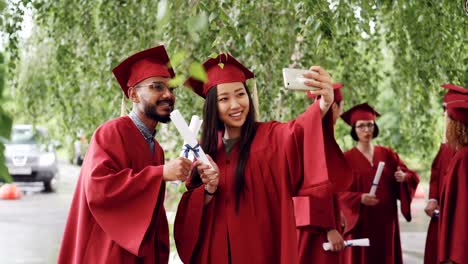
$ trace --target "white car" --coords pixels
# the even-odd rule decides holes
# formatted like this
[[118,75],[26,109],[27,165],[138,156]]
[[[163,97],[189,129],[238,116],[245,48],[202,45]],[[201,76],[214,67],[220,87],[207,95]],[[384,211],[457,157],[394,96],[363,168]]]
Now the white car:
[[45,129],[38,127],[34,130],[32,125],[13,125],[11,139],[5,142],[5,150],[6,164],[10,174],[15,182],[43,182],[45,192],[51,192],[55,190],[55,180],[58,174],[58,163],[54,145],[47,141],[47,134]]

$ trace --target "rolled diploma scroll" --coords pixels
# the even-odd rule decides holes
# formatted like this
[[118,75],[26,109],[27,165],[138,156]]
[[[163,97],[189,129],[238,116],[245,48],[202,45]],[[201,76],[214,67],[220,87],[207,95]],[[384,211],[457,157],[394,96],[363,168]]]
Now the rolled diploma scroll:
[[[190,130],[195,137],[197,136],[202,123],[202,120],[200,120],[199,116],[195,115],[193,115],[190,122],[189,127]],[[182,150],[179,155],[180,157],[184,157],[190,159],[192,162],[194,157],[193,152],[188,152],[188,156],[187,153],[185,145],[188,143],[184,140]]]
[[178,110],[177,109],[173,111],[172,111],[170,115],[170,117],[172,121],[181,135],[184,141],[193,148],[197,147],[198,152],[193,154],[198,158],[196,159],[198,159],[202,161],[202,163],[209,165],[213,167],[209,161],[205,153],[202,148],[198,146],[198,142],[193,134],[190,130],[186,122]]
[[[364,239],[360,239],[348,240],[344,241],[345,247],[358,246],[369,246],[370,244],[370,242],[368,238],[362,238]],[[328,243],[323,243],[323,248],[325,251],[329,251],[331,248],[331,243],[327,242]]]
[[372,183],[371,189],[369,193],[371,195],[375,195],[377,187],[381,177],[383,171],[384,165],[385,167],[385,162],[379,162],[378,166],[374,179]]

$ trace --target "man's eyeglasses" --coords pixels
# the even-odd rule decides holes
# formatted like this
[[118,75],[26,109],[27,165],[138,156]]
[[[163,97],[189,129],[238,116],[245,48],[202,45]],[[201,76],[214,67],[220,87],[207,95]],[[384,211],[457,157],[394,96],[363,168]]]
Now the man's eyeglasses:
[[370,123],[366,124],[361,124],[355,127],[360,130],[365,130],[365,128],[368,128],[369,130],[373,129],[375,125],[373,124],[375,123]]
[[138,85],[134,87],[136,88],[145,87],[145,86],[150,88],[148,89],[154,90],[158,92],[163,92],[167,89],[168,89],[170,93],[174,93],[174,89],[175,91],[176,87],[170,87],[164,83],[162,82],[152,82],[154,83],[143,85]]

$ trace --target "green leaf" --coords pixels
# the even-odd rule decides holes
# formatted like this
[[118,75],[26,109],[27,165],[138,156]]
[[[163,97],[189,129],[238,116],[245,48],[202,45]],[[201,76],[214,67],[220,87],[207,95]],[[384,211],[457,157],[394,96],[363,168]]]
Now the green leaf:
[[190,31],[197,32],[205,30],[208,28],[208,18],[206,14],[206,13],[203,12],[198,15],[189,18],[187,22],[189,32]]
[[205,70],[202,64],[195,62],[190,65],[190,67],[189,72],[190,76],[197,80],[204,82],[208,81],[207,80],[207,75]]
[[182,85],[186,78],[185,76],[181,75],[177,75],[177,76],[169,81],[169,86],[172,87],[176,87]]
[[11,134],[12,121],[11,117],[10,117],[5,113],[1,107],[0,108],[0,137],[6,138],[9,139]]

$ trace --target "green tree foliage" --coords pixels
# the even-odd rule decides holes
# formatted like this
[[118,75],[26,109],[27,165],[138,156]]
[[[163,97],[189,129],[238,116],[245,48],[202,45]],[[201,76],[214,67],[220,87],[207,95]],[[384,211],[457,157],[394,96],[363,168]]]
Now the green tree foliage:
[[[288,120],[293,118],[309,104],[303,93],[293,93],[283,90],[281,69],[285,67],[305,68],[314,65],[321,65],[332,73],[334,81],[345,83],[344,93],[347,107],[366,101],[377,108],[383,115],[379,122],[381,133],[378,142],[392,147],[405,156],[417,159],[427,168],[440,141],[442,132],[441,99],[443,92],[438,86],[446,82],[467,86],[467,38],[468,18],[463,9],[464,1],[443,0],[439,1],[400,0],[388,1],[273,1],[225,0],[221,1],[137,0],[120,1],[22,0],[15,5],[32,9],[35,26],[33,36],[21,48],[20,67],[16,68],[18,85],[13,89],[16,106],[12,111],[15,116],[34,118],[36,122],[47,122],[66,134],[73,135],[79,127],[89,134],[101,123],[119,114],[122,95],[111,73],[112,68],[129,54],[162,43],[166,45],[177,73],[179,85],[189,74],[201,76],[200,63],[213,53],[230,52],[255,71],[260,104],[260,120]],[[179,89],[177,107],[187,116],[201,113],[202,100],[186,89]],[[337,127],[337,135],[342,146],[347,149],[353,145],[346,126],[340,121]],[[178,138],[172,126],[167,126],[159,135],[161,141]],[[175,150],[178,142],[173,143],[166,149]]]
[[[4,92],[6,75],[5,66],[5,60],[3,54],[4,53],[0,53],[0,180],[7,182],[11,182],[12,180],[8,172],[6,165],[4,153],[5,149],[2,139],[9,139],[11,131],[12,121],[11,117],[7,114],[6,109],[3,107],[6,100],[3,97]],[[5,13],[4,11],[5,7],[5,2],[0,0],[0,23],[1,25],[0,29],[4,29],[3,28]]]

